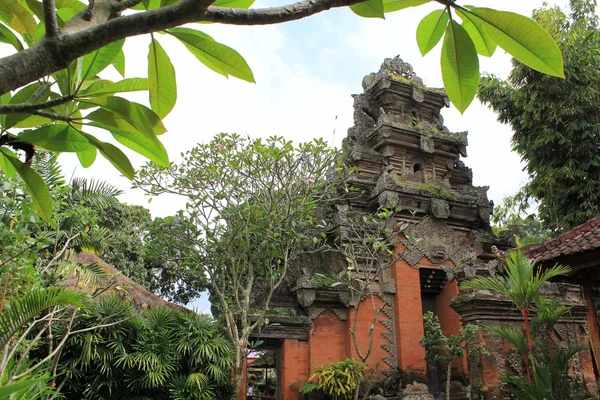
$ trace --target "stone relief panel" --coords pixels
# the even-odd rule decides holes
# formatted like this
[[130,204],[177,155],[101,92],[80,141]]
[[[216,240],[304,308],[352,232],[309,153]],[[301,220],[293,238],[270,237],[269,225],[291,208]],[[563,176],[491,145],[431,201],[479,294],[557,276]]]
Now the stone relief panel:
[[406,262],[414,268],[418,267],[418,263],[423,257],[427,257],[433,264],[440,264],[447,260],[452,261],[455,265],[459,265],[463,260],[473,256],[468,237],[463,232],[458,232],[447,226],[443,220],[431,216],[418,223],[407,228],[406,234],[414,236],[413,240],[403,242],[406,249],[403,258]]

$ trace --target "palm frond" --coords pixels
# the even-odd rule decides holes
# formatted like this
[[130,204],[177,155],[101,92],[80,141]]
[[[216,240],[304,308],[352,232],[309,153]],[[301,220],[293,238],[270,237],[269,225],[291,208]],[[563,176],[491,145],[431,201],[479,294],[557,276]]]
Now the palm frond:
[[87,287],[90,286],[94,288],[100,285],[101,281],[110,278],[107,272],[101,264],[97,262],[93,262],[88,264],[84,264],[67,262],[60,262],[57,267],[57,271],[62,275],[68,277],[74,274],[82,284]]
[[116,204],[118,201],[116,197],[123,192],[107,182],[99,180],[82,178],[74,178],[71,184],[72,189],[71,194],[71,199],[75,201],[83,201],[87,204],[100,209]]
[[27,322],[43,311],[55,306],[62,305],[70,305],[83,308],[90,304],[89,298],[88,294],[74,291],[57,287],[52,287],[45,289],[37,289],[23,296],[10,301],[0,316],[0,351],[4,347],[16,332]]
[[84,250],[94,254],[99,255],[105,252],[116,243],[116,239],[113,233],[107,227],[96,227],[96,228],[77,238],[74,243],[74,246],[80,250]]
[[33,167],[47,184],[50,189],[54,189],[65,186],[65,182],[61,167],[58,161],[58,153],[42,152],[37,152],[33,162]]
[[525,334],[523,329],[512,327],[496,325],[492,325],[484,327],[484,331],[490,333],[494,337],[500,339],[506,339],[510,343],[518,350],[521,355],[527,354],[528,350],[528,346]]

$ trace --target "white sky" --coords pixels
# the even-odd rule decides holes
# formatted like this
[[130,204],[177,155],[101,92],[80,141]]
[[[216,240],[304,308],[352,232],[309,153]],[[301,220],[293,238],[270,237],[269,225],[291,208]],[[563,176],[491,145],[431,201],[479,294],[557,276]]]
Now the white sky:
[[[182,152],[220,132],[233,132],[258,137],[278,135],[300,142],[321,137],[338,146],[352,124],[353,111],[351,94],[362,92],[361,82],[364,75],[377,71],[384,58],[398,56],[413,65],[415,71],[429,87],[443,87],[439,63],[440,44],[425,57],[420,56],[415,39],[416,27],[423,16],[442,5],[433,3],[388,14],[386,20],[366,19],[355,16],[348,8],[331,10],[296,22],[264,27],[245,27],[198,24],[190,26],[210,34],[214,39],[235,49],[244,57],[254,72],[257,84],[251,84],[232,78],[228,80],[204,67],[177,41],[165,35],[157,36],[177,69],[178,101],[173,111],[164,121],[169,132],[161,137],[172,161],[178,161]],[[498,205],[504,196],[512,194],[527,180],[518,156],[510,151],[510,128],[498,123],[494,114],[475,100],[462,116],[453,108],[443,110],[445,125],[452,131],[469,131],[468,157],[463,161],[474,170],[474,185],[491,186],[488,195]],[[92,168],[82,169],[74,155],[64,154],[63,158],[67,177],[76,168],[76,175],[105,179],[126,192],[121,201],[148,207],[154,216],[172,215],[183,206],[183,201],[171,198],[154,198],[151,204],[139,190],[129,189],[130,182],[99,156]],[[145,77],[147,68],[148,37],[128,38],[125,45],[126,77]],[[533,9],[542,5],[540,0],[505,0],[501,2],[486,0],[472,0],[473,5],[511,11],[530,16]],[[480,57],[481,70],[505,78],[510,70],[510,57],[499,47],[494,56],[488,59]],[[282,0],[258,0],[254,7],[282,5]],[[136,168],[144,164],[144,158],[126,150]],[[201,310],[208,311],[208,300],[204,297],[192,304]],[[148,105],[147,95],[127,97]],[[568,0],[549,2],[565,7]],[[117,74],[108,72],[107,79],[117,79]],[[1,46],[0,54],[8,54],[9,48]],[[110,141],[107,132],[99,138]]]

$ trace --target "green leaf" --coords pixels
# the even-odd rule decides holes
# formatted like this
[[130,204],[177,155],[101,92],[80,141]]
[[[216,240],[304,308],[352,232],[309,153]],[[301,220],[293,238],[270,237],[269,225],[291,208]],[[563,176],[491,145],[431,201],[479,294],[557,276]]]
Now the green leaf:
[[161,0],[142,0],[142,3],[143,5],[146,10],[152,10],[157,9],[161,7]]
[[436,10],[424,17],[419,24],[416,31],[417,43],[420,51],[423,56],[427,54],[430,50],[434,48],[442,37],[448,24],[449,16],[445,9],[439,9],[441,10]]
[[141,133],[148,132],[152,132],[156,135],[164,134],[166,130],[160,118],[151,110],[145,106],[137,103],[131,102],[115,95],[111,97],[94,99],[89,102],[100,106],[105,109],[114,113],[123,119]]
[[125,154],[115,146],[109,143],[103,142],[91,135],[83,132],[81,132],[100,152],[113,166],[129,179],[134,179],[135,172],[129,160]]
[[[25,87],[18,91],[10,100],[9,104],[20,104],[28,102],[36,91],[43,85],[38,82],[36,82]],[[4,128],[10,128],[14,126],[21,121],[22,121],[32,114],[24,113],[7,114],[6,116]],[[35,103],[45,102],[48,98],[49,92],[47,89],[44,93]]]
[[471,39],[465,29],[456,22],[451,20],[447,27],[442,49],[441,54],[441,63],[442,75],[444,86],[449,98],[462,114],[475,97],[477,91],[480,77],[479,70],[479,61],[475,47]]
[[5,386],[0,386],[0,399],[6,399],[10,398],[10,395],[16,392],[28,390],[38,384],[45,382],[46,378],[42,376],[42,378],[20,380],[16,382],[9,384]]
[[497,45],[491,38],[487,32],[483,24],[473,16],[458,9],[456,9],[457,16],[458,14],[463,21],[462,25],[470,36],[478,53],[484,56],[489,57],[493,55],[496,49]]
[[41,21],[43,21],[43,9],[42,4],[40,1],[34,0],[25,0],[25,6],[29,8],[34,15]]
[[350,6],[350,9],[356,14],[362,17],[371,18],[380,18],[385,19],[383,0],[368,0],[363,2],[355,4]]
[[83,11],[87,6],[87,5],[77,0],[55,0],[56,8],[60,10],[61,9],[75,9],[79,12]]
[[121,49],[117,54],[114,59],[112,63],[112,64],[119,74],[123,77],[124,77],[125,73],[125,58],[123,50]]
[[11,162],[6,158],[9,157],[18,158],[11,150],[4,148],[0,153],[0,168],[4,173],[7,178],[11,178],[16,172],[16,170]]
[[97,149],[94,147],[93,149],[79,152],[76,153],[81,165],[85,168],[89,167],[94,163],[97,156]]
[[121,50],[125,40],[119,40],[119,41],[109,44],[101,48],[78,59],[78,67],[81,74],[78,80],[80,82],[85,81],[88,77],[92,78],[111,64],[117,55]]
[[151,109],[162,119],[172,110],[175,105],[177,97],[177,92],[175,70],[171,62],[169,57],[160,44],[153,36],[149,47],[148,62],[148,79],[150,88],[149,92]]
[[383,0],[384,13],[387,13],[396,11],[411,7],[419,6],[427,3],[432,0]]
[[95,147],[81,133],[69,125],[55,124],[51,125],[46,125],[34,130],[29,130],[21,132],[18,136],[19,140],[50,151],[59,152],[79,152],[93,149]]
[[122,144],[162,166],[168,166],[169,162],[168,155],[165,148],[155,135],[150,131],[140,131],[124,120],[119,118],[115,118],[115,115],[103,109],[92,112],[87,118],[91,120],[90,125],[108,130],[110,131],[114,138]]
[[6,23],[11,28],[22,35],[29,33],[34,36],[37,24],[27,8],[18,1],[16,0],[0,0],[0,20]]
[[24,49],[23,45],[16,35],[9,29],[4,25],[0,23],[0,42],[1,42],[12,45],[18,50],[16,51],[20,51]]
[[522,63],[537,71],[550,75],[564,78],[563,63],[562,56],[558,47],[551,36],[538,24],[529,18],[515,13],[501,11],[485,8],[469,7],[469,11],[484,25],[488,34],[494,42]]
[[51,218],[53,210],[52,199],[48,187],[39,175],[32,169],[30,165],[22,163],[18,158],[14,157],[3,148],[0,149],[5,155],[4,159],[10,162],[26,186],[33,199],[34,205],[41,217],[45,222],[49,222]]
[[237,8],[246,9],[250,8],[253,4],[255,0],[217,0],[211,5],[214,6],[233,8]]
[[60,9],[56,11],[58,22],[59,27],[63,28],[65,24],[78,14],[79,14],[80,11],[76,9],[72,8],[63,8],[65,9]]
[[236,51],[223,44],[217,42],[211,37],[202,32],[187,28],[173,28],[167,32],[179,39],[198,60],[214,71],[227,77],[230,75],[249,82],[255,83],[253,74],[250,68],[242,56]]
[[114,83],[107,80],[100,80],[93,83],[87,88],[81,91],[81,96],[89,97],[93,97],[110,95],[115,93],[124,92],[142,91],[149,90],[149,81],[145,78],[128,78]]

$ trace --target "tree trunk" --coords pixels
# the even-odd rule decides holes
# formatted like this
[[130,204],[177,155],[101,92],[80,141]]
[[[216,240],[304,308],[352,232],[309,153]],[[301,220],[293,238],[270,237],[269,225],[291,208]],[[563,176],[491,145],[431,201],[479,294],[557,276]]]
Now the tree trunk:
[[[533,348],[531,337],[530,326],[528,316],[528,312],[527,308],[522,309],[522,315],[524,319],[524,325],[527,341],[528,349],[528,353],[525,361],[526,365],[527,374],[529,383],[531,383],[531,367],[528,361],[532,356],[532,352]],[[533,363],[533,358],[532,361]]]
[[243,399],[245,395],[244,389],[242,386],[244,370],[245,355],[246,353],[245,349],[237,348],[236,351],[236,356],[234,370],[234,377],[235,391],[237,395],[237,399]]
[[448,360],[447,371],[446,391],[446,400],[450,400],[450,390],[451,384],[450,386],[451,380],[451,372],[452,362]]

